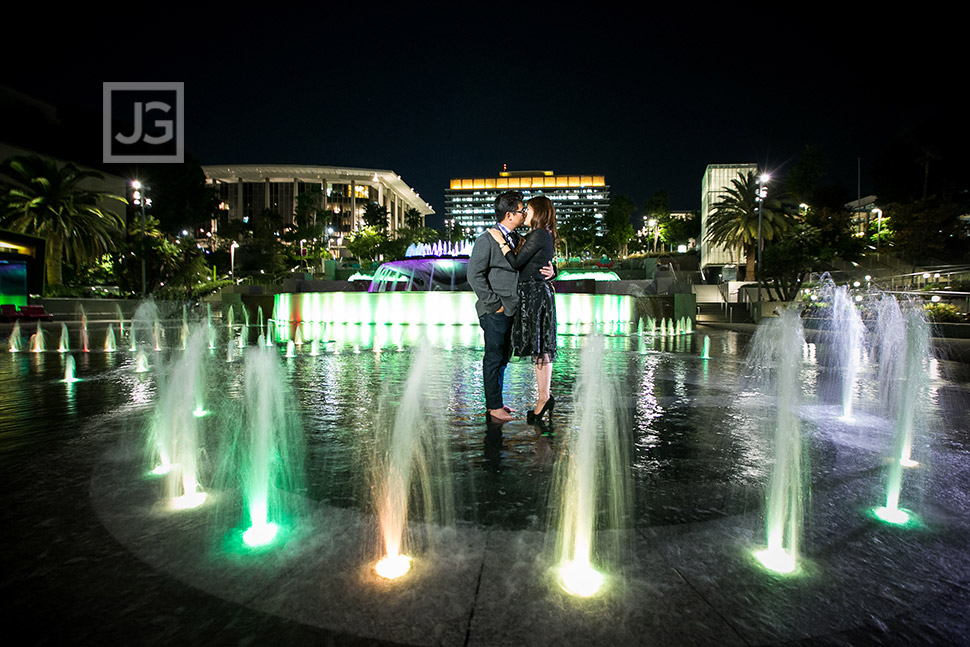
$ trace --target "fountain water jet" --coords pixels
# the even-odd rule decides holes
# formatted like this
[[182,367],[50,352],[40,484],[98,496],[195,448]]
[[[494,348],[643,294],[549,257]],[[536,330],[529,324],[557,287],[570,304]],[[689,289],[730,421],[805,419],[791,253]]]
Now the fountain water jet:
[[31,352],[36,353],[43,353],[46,349],[44,335],[40,322],[38,320],[36,333],[30,336],[29,343],[30,341]]
[[896,337],[902,336],[902,353],[894,357],[900,361],[892,361],[887,357],[887,363],[894,368],[886,369],[898,375],[898,386],[896,390],[895,407],[894,439],[887,477],[886,504],[874,510],[875,514],[885,521],[896,524],[905,524],[910,520],[910,514],[899,507],[904,468],[918,465],[911,457],[916,416],[923,395],[926,389],[927,377],[925,362],[929,355],[929,326],[916,308],[909,308],[903,315],[902,320],[904,324],[901,331],[897,329]]
[[109,322],[106,332],[104,346],[104,351],[110,353],[116,352],[116,342],[112,324]]
[[162,371],[159,380],[159,393],[151,429],[151,460],[156,464],[152,473],[166,475],[166,493],[172,507],[178,509],[196,507],[205,501],[206,495],[200,484],[198,458],[199,449],[200,421],[195,412],[199,409],[200,395],[199,391],[205,385],[202,360],[203,336],[200,332],[190,336],[186,351],[166,371]]
[[797,411],[800,395],[798,376],[805,339],[800,314],[795,308],[788,308],[776,319],[769,320],[759,328],[754,337],[748,363],[763,378],[761,382],[763,391],[774,390],[776,413],[774,423],[774,449],[775,459],[766,500],[766,524],[767,548],[754,554],[767,569],[782,573],[792,573],[797,567],[804,515],[804,473],[802,467],[802,448],[800,423]]
[[[608,530],[617,530],[626,522],[632,508],[632,490],[625,439],[621,436],[628,427],[619,418],[616,385],[604,368],[605,343],[602,337],[594,336],[589,338],[582,352],[576,394],[576,412],[567,432],[566,441],[568,452],[559,466],[556,491],[560,498],[556,557],[562,585],[567,592],[584,597],[593,596],[600,588],[604,577],[593,566],[598,508],[606,506]],[[606,551],[597,548],[597,553],[605,556]]]
[[68,329],[66,323],[61,323],[61,332],[59,345],[58,352],[63,353],[69,352],[70,348],[69,338],[69,334]]
[[22,339],[19,320],[14,322],[14,323],[8,342],[9,351],[15,353],[21,351]]
[[62,381],[66,383],[72,383],[80,381],[75,375],[76,373],[76,363],[74,357],[71,355],[67,355],[65,363],[65,373],[64,378]]
[[286,389],[277,354],[267,347],[260,345],[245,353],[245,391],[243,423],[237,430],[234,446],[236,457],[231,463],[237,467],[249,528],[242,533],[243,542],[248,546],[253,547],[271,543],[294,509],[291,503],[288,507],[286,493],[302,489],[303,435],[297,420],[291,413],[294,408],[291,396]]
[[[429,401],[427,382],[434,354],[427,340],[412,356],[414,360],[396,411],[390,412],[388,405],[392,398],[382,397],[379,408],[379,428],[381,447],[376,464],[375,503],[385,555],[374,567],[381,577],[392,579],[405,574],[410,569],[410,557],[404,554],[409,513],[412,517],[415,510],[410,510],[413,484],[418,494],[430,538],[430,524],[436,510],[447,519],[453,514],[453,497],[449,479],[446,453],[439,446],[439,432],[442,426],[433,414],[442,408],[438,403]],[[440,487],[434,488],[431,481],[434,476],[440,477]]]

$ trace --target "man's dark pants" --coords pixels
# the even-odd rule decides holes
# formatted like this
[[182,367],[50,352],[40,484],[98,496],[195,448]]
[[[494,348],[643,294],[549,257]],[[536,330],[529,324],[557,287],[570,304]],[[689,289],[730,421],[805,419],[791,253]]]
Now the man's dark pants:
[[513,319],[502,313],[485,314],[480,317],[480,324],[484,332],[483,384],[485,393],[486,408],[490,410],[501,409],[503,405],[504,372],[511,356],[511,333]]

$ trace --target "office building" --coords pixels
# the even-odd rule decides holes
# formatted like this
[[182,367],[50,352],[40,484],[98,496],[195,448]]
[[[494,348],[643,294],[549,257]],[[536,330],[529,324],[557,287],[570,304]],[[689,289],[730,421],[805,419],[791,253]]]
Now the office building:
[[576,216],[585,215],[594,217],[597,230],[601,229],[602,220],[609,206],[609,188],[603,175],[558,175],[551,171],[501,171],[497,177],[479,178],[453,178],[445,194],[445,226],[448,231],[457,223],[463,228],[467,237],[472,238],[495,222],[494,200],[501,193],[512,190],[521,191],[526,200],[539,195],[545,195],[554,203],[557,214],[557,221],[561,224]]
[[702,178],[701,195],[701,231],[700,238],[697,242],[700,249],[700,264],[701,268],[713,265],[720,266],[744,262],[743,250],[729,249],[721,245],[712,245],[706,241],[708,225],[708,219],[713,212],[714,206],[720,198],[726,195],[726,189],[733,188],[733,180],[738,179],[739,174],[746,175],[749,171],[757,173],[758,165],[750,162],[745,164],[714,164],[708,165]]
[[390,170],[291,165],[212,165],[203,167],[207,184],[214,185],[227,219],[249,221],[269,211],[277,215],[284,226],[293,223],[297,204],[297,196],[318,188],[321,196],[321,210],[332,215],[328,224],[336,238],[344,237],[363,226],[362,218],[366,204],[370,202],[386,207],[388,211],[389,230],[392,234],[404,226],[404,214],[408,208],[414,208],[425,217],[435,211],[409,186],[397,174]]

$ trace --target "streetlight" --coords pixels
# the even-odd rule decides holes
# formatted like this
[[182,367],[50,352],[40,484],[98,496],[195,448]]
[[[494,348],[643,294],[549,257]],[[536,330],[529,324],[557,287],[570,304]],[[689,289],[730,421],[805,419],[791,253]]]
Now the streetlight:
[[[762,250],[763,246],[762,233],[763,208],[767,195],[767,184],[770,180],[770,174],[764,172],[757,180],[759,187],[756,197],[758,216],[758,237],[757,260],[757,270],[759,274],[762,267]],[[758,291],[759,313],[760,315],[761,289],[761,282],[759,279],[758,284]]]
[[657,243],[657,219],[650,219],[648,222],[648,227],[654,231],[653,252],[656,253]]
[[230,247],[231,266],[230,273],[233,279],[235,283],[234,270],[234,259],[235,249],[239,246],[237,242],[233,241]]
[[144,185],[138,180],[133,180],[131,184],[134,191],[132,195],[134,204],[141,207],[142,242],[143,242],[141,253],[141,267],[142,295],[145,296],[147,292],[146,283],[146,269],[145,248],[144,241],[147,234],[146,215],[146,205],[150,204],[150,200],[147,196],[150,187]]

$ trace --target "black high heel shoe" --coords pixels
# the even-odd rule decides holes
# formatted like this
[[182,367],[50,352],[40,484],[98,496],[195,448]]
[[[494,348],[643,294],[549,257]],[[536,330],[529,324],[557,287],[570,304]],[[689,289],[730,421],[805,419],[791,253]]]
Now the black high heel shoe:
[[555,401],[554,397],[551,393],[548,399],[538,414],[537,414],[532,410],[527,411],[527,424],[534,424],[541,421],[547,410],[549,411],[550,423],[553,408],[554,410]]

